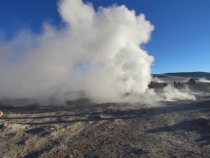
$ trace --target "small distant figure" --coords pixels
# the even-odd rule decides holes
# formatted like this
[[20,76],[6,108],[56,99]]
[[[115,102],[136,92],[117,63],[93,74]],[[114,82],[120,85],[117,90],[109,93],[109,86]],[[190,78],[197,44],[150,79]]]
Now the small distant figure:
[[148,87],[151,88],[153,88],[153,82],[151,81]]
[[165,86],[168,84],[165,82],[162,84]]
[[176,81],[174,81],[174,87],[176,85]]

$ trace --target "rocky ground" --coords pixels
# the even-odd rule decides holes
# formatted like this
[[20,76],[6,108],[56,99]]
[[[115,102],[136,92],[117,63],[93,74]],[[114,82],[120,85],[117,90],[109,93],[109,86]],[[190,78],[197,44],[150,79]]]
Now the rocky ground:
[[197,95],[197,101],[162,102],[155,105],[129,104],[125,103],[121,104],[108,103],[104,104],[89,104],[86,100],[70,102],[69,105],[56,107],[0,107],[4,114],[0,119],[0,157],[9,158],[19,158],[17,157],[30,158],[36,157],[45,158],[56,158],[61,157],[65,158],[76,157],[90,157],[94,158],[101,157],[107,158],[116,157],[128,158],[133,157],[146,157],[163,158],[195,157],[199,158],[204,157],[210,157],[210,95],[203,95]]

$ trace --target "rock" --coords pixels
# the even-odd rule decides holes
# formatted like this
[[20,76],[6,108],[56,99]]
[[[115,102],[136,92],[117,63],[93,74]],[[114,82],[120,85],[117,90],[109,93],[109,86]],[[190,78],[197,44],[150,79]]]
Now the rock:
[[2,131],[3,132],[5,130],[6,126],[3,122],[0,126],[0,128]]
[[204,125],[209,123],[210,121],[209,119],[203,118],[199,118],[197,119],[196,119],[193,121],[195,124],[199,124]]

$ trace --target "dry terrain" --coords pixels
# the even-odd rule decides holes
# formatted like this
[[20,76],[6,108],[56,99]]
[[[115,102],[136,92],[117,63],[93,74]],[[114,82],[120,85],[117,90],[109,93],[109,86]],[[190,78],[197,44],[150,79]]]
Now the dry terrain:
[[69,158],[73,157],[84,158],[95,158],[99,157],[110,158],[114,157],[131,158],[145,157],[152,158],[180,158],[193,157],[197,158],[206,157],[210,157],[210,97],[209,84],[191,87],[191,92],[196,96],[197,100],[195,101],[184,100],[180,101],[164,101],[150,105],[137,103],[133,104],[127,103],[115,103],[97,104],[91,103],[86,99],[78,99],[73,101],[69,101],[68,105],[60,106],[37,106],[36,104],[26,107],[14,107],[6,105],[0,105],[0,110],[5,113],[0,119],[0,157],[5,158],[34,158],[38,157],[43,158]]

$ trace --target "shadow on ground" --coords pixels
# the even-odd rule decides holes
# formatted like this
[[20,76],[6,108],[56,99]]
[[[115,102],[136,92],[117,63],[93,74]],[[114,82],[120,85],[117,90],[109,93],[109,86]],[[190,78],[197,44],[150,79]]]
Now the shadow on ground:
[[196,118],[198,119],[193,119],[185,121],[183,121],[179,123],[172,125],[166,126],[159,128],[146,131],[149,133],[155,133],[168,132],[172,132],[183,131],[190,132],[194,131],[198,133],[202,137],[194,141],[199,142],[203,146],[210,145],[210,119],[202,118]]
[[[210,110],[210,101],[188,102],[190,101],[180,101],[178,102],[162,102],[159,104],[164,106],[146,108],[139,104],[134,106],[129,104],[121,104],[111,103],[91,105],[87,105],[85,104],[76,106],[74,105],[56,107],[52,106],[48,107],[21,107],[13,108],[15,107],[10,108],[0,107],[0,110],[4,111],[5,116],[8,112],[8,114],[34,114],[54,112],[59,112],[57,113],[50,116],[34,116],[30,117],[30,116],[25,117],[1,117],[0,119],[8,120],[12,120],[19,119],[17,120],[31,119],[36,120],[40,119],[53,118],[57,118],[57,121],[53,121],[36,123],[27,123],[31,125],[42,124],[48,124],[65,123],[80,122],[97,121],[108,120],[123,119],[127,119],[140,118],[146,115],[148,118],[156,115],[188,111],[192,110],[195,111],[205,112]],[[65,117],[73,117],[75,118],[80,117],[84,117],[87,119],[75,119],[69,122],[61,119]],[[60,112],[64,112],[68,111],[75,112],[72,114],[58,114]],[[109,118],[102,118],[101,115],[110,116]],[[109,108],[111,107],[116,107],[115,110]],[[102,112],[98,112],[98,109],[101,109]],[[122,107],[127,107],[123,109]]]

